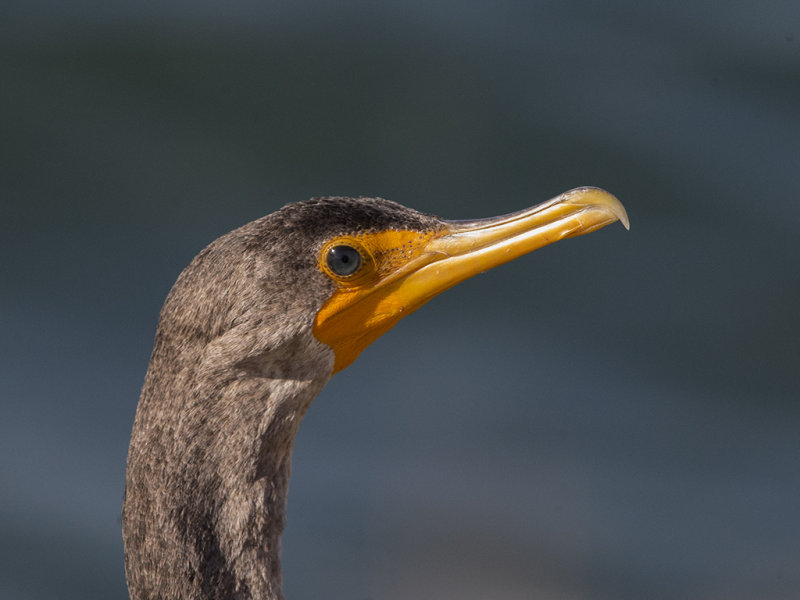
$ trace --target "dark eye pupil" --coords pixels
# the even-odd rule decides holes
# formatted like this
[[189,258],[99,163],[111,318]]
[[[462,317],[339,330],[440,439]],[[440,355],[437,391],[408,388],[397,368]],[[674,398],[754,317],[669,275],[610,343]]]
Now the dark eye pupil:
[[329,250],[327,259],[330,269],[336,274],[342,276],[350,275],[356,271],[361,264],[361,257],[358,251],[350,246],[342,245],[333,247]]

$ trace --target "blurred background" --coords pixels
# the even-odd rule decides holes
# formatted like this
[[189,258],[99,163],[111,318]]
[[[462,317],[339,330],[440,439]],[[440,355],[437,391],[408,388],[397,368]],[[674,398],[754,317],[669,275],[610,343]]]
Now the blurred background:
[[126,599],[119,520],[128,439],[162,301],[181,269],[213,238],[285,204],[317,195],[379,195],[445,218],[479,218],[521,209],[579,185],[604,186],[623,200],[632,221],[630,233],[618,225],[555,245],[462,284],[401,323],[331,382],[309,411],[297,441],[283,554],[287,598],[374,599],[782,600],[800,598],[800,277],[800,5],[793,1],[668,3],[564,1],[253,2],[4,0],[0,16],[0,598],[12,600]]

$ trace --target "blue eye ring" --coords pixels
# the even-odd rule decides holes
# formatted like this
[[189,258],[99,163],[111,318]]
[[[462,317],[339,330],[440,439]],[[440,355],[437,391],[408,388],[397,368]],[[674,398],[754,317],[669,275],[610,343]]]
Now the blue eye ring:
[[343,277],[349,276],[355,273],[361,267],[363,260],[361,253],[354,247],[344,244],[340,244],[329,248],[326,259],[328,267],[332,273],[338,276]]

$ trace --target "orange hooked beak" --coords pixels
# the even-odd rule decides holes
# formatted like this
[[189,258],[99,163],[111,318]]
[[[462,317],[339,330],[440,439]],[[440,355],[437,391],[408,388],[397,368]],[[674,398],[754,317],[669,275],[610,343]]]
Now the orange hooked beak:
[[360,273],[341,282],[338,288],[316,314],[313,331],[317,339],[332,348],[335,354],[334,374],[350,365],[366,347],[406,316],[437,295],[464,280],[559,240],[589,233],[617,221],[630,228],[626,210],[616,197],[598,188],[584,187],[571,190],[534,207],[499,217],[464,221],[441,221],[441,228],[430,231],[388,231],[370,232],[347,238],[348,243],[358,246],[365,259]]

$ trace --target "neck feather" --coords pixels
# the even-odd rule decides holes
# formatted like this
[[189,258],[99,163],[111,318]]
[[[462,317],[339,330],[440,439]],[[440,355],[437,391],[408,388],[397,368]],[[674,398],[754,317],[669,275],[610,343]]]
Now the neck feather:
[[207,345],[191,360],[173,361],[174,353],[162,351],[157,342],[138,408],[129,451],[123,519],[127,581],[132,600],[177,599],[187,600],[234,599],[281,600],[280,537],[284,527],[293,442],[304,412],[329,378],[333,359],[329,350],[310,338],[287,354],[295,359],[286,363],[287,349],[283,344],[280,352],[250,353],[244,357],[224,343]]

